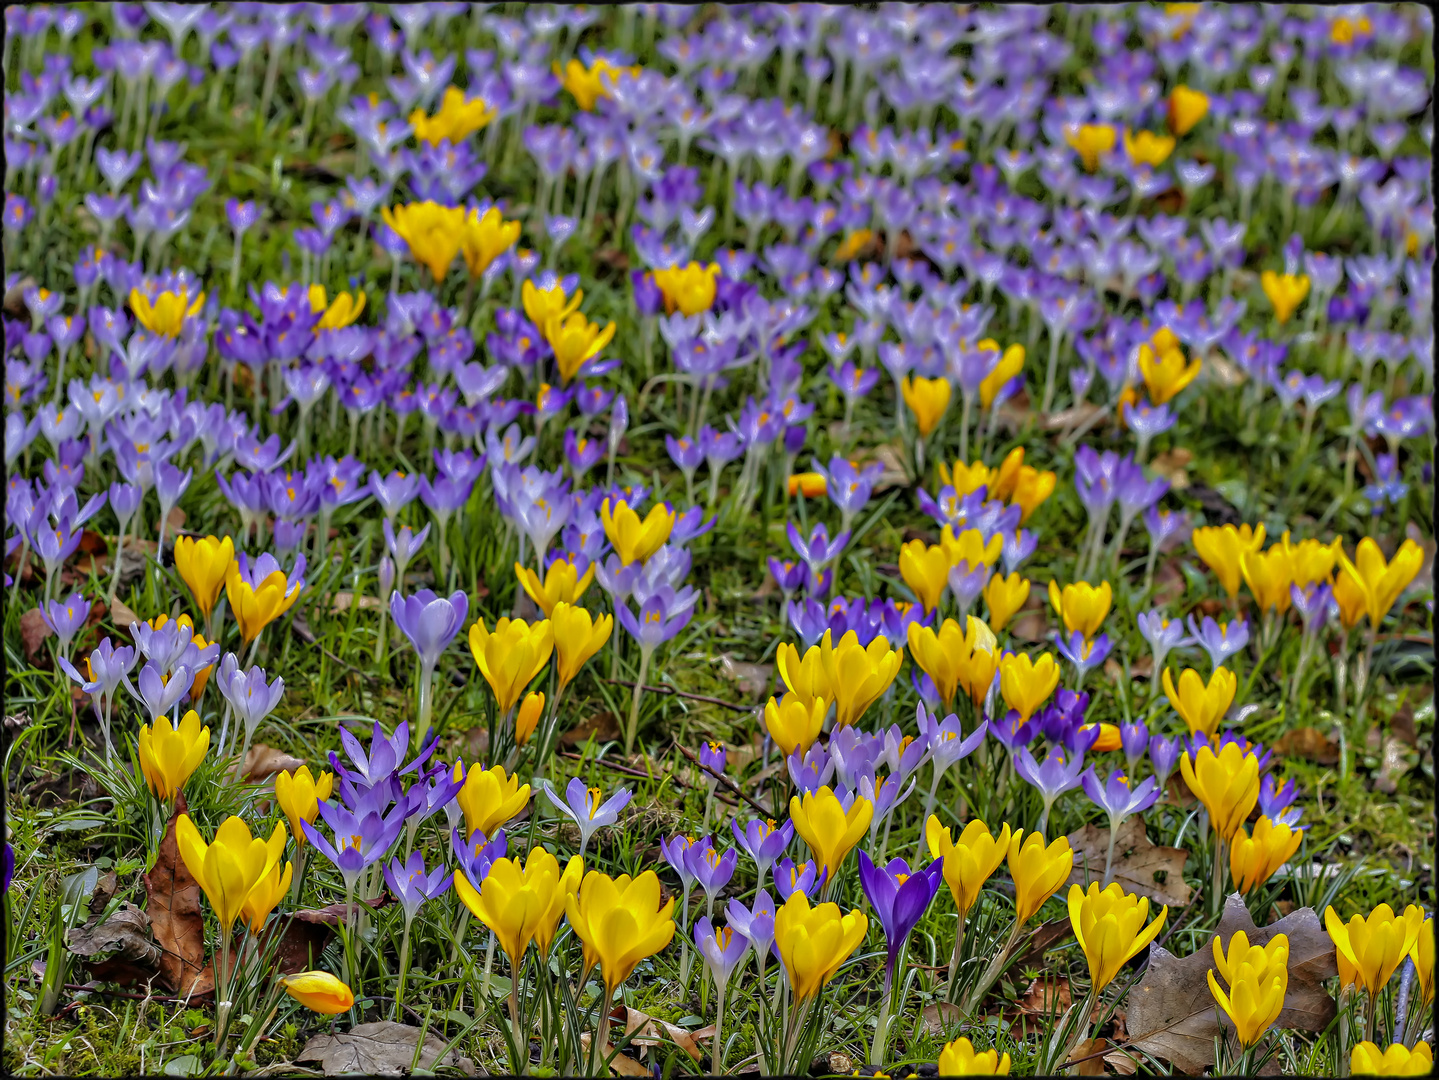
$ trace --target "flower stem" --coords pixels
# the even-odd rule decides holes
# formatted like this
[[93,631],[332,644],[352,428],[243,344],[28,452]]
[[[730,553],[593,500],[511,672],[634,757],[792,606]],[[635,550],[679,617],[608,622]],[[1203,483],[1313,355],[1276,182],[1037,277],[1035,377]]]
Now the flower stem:
[[632,752],[637,731],[640,700],[651,657],[654,650],[653,646],[642,646],[640,663],[635,685],[633,690],[631,711],[627,723],[625,735],[625,753],[628,757]]

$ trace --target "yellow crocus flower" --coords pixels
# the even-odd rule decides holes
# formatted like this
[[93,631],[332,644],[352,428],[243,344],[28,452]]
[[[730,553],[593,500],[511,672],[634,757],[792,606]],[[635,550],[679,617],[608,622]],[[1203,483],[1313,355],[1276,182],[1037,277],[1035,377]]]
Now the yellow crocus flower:
[[1238,595],[1241,573],[1240,556],[1243,551],[1258,551],[1263,545],[1266,529],[1262,524],[1252,527],[1245,523],[1237,528],[1230,524],[1194,528],[1191,537],[1193,545],[1200,558],[1218,577],[1227,594],[1232,598]]
[[[1222,948],[1218,934],[1213,940],[1214,967],[1206,973],[1213,998],[1233,1022],[1236,1037],[1242,1047],[1252,1046],[1277,1019],[1282,1009],[1287,988],[1289,947],[1286,934],[1276,934],[1265,947],[1251,946],[1245,931],[1238,931],[1230,938],[1227,956]],[[1215,969],[1229,986],[1228,994],[1221,988],[1215,977]]]
[[521,223],[517,220],[505,220],[497,207],[490,207],[482,216],[476,208],[471,208],[466,215],[460,242],[460,252],[471,278],[479,278],[498,257],[517,243],[521,230]]
[[182,579],[189,588],[203,617],[209,619],[224,583],[230,566],[234,559],[234,547],[231,537],[218,538],[214,536],[197,539],[182,535],[176,538],[174,549],[175,566]]
[[312,1011],[322,1015],[336,1015],[348,1011],[353,1007],[355,999],[352,990],[334,975],[323,971],[308,971],[282,977],[280,983],[290,997]]
[[1102,124],[1085,124],[1081,125],[1065,125],[1064,136],[1066,143],[1077,152],[1086,171],[1093,172],[1098,168],[1099,158],[1113,149],[1117,140],[1116,131],[1113,126]]
[[499,618],[493,633],[487,630],[482,617],[469,628],[468,639],[473,657],[495,696],[500,716],[507,715],[519,700],[526,688],[546,665],[554,648],[552,623],[546,619],[531,624],[519,619]]
[[557,659],[557,691],[562,692],[577,676],[584,664],[598,652],[609,639],[613,628],[614,618],[608,613],[595,620],[586,609],[562,600],[556,603],[550,615]]
[[903,664],[903,650],[891,648],[885,635],[876,635],[868,646],[861,646],[854,631],[847,631],[836,645],[832,644],[831,632],[826,630],[819,647],[827,685],[836,707],[835,723],[838,728],[858,722],[870,705],[888,691]]
[[138,752],[142,774],[156,797],[169,802],[180,792],[207,752],[210,740],[210,728],[202,725],[198,712],[191,708],[173,728],[169,717],[162,715],[156,718],[153,726],[142,725],[138,737]]
[[1171,400],[1195,380],[1202,368],[1202,361],[1197,357],[1187,362],[1182,350],[1176,347],[1161,351],[1156,358],[1156,350],[1148,343],[1141,343],[1137,352],[1138,366],[1151,402],[1156,405],[1162,405]]
[[1049,585],[1049,600],[1070,634],[1079,630],[1087,641],[1095,637],[1108,614],[1112,603],[1112,586],[1105,580],[1097,587],[1081,581],[1062,587],[1052,579]]
[[1169,126],[1176,136],[1184,136],[1196,126],[1208,112],[1209,100],[1206,94],[1182,84],[1175,87],[1168,100],[1167,115]]
[[679,310],[687,318],[710,310],[715,302],[717,278],[720,272],[719,264],[711,263],[705,266],[693,261],[683,267],[675,266],[654,270],[652,277],[663,298],[667,315]]
[[949,381],[941,377],[936,378],[912,377],[907,376],[900,382],[903,399],[915,416],[921,437],[928,437],[937,426],[948,406],[952,391]]
[[266,878],[282,856],[287,836],[284,823],[277,823],[269,841],[252,836],[248,825],[238,816],[230,816],[221,824],[212,843],[206,844],[188,814],[180,814],[176,821],[176,845],[184,863],[210,902],[224,935],[228,937],[252,890]]
[[1031,593],[1031,582],[1020,575],[1019,571],[1015,571],[1006,578],[997,572],[993,575],[984,590],[983,595],[989,610],[989,625],[995,632],[1002,631],[1009,621],[1022,607]]
[[822,697],[807,701],[795,693],[785,694],[782,702],[771,696],[764,707],[763,716],[766,730],[786,757],[798,750],[802,755],[814,742],[820,733],[829,705]]
[[1047,845],[1042,834],[1035,832],[1024,834],[1017,829],[1011,836],[1008,857],[1008,864],[1016,889],[1016,925],[1022,925],[1035,915],[1045,902],[1058,891],[1073,869],[1073,851],[1067,838],[1062,836]]
[[1173,136],[1161,135],[1143,130],[1134,135],[1127,127],[1122,138],[1126,154],[1135,165],[1145,165],[1156,168],[1163,164],[1173,151],[1176,141]]
[[1213,736],[1232,704],[1237,690],[1237,677],[1227,668],[1220,666],[1215,668],[1207,685],[1195,669],[1187,668],[1180,675],[1177,688],[1168,668],[1162,672],[1162,684],[1168,699],[1175,710],[1185,722],[1191,732]]
[[582,576],[573,562],[563,558],[556,558],[547,568],[542,582],[537,572],[516,562],[514,568],[519,583],[524,591],[535,603],[547,617],[551,615],[556,604],[562,602],[573,604],[584,594],[594,578],[594,563],[589,565]]
[[676,519],[675,512],[663,503],[656,503],[642,520],[626,500],[620,500],[613,505],[607,497],[601,504],[601,521],[606,534],[623,564],[644,563],[668,540]]
[[1002,826],[998,836],[992,835],[987,825],[978,819],[971,820],[965,827],[957,841],[952,838],[949,828],[942,826],[937,816],[931,814],[925,825],[925,839],[932,859],[943,859],[942,874],[952,894],[961,921],[978,900],[982,886],[1004,860],[1009,849],[1011,831],[1008,823]]
[[813,792],[805,792],[802,799],[796,795],[790,799],[790,815],[796,832],[808,845],[821,871],[827,871],[827,881],[833,881],[848,854],[865,835],[873,816],[873,802],[856,794],[847,811],[829,786],[823,786]]
[[439,110],[431,117],[418,107],[408,116],[416,138],[435,146],[445,140],[455,144],[488,125],[497,115],[497,110],[489,107],[484,100],[477,98],[467,101],[464,92],[457,87],[451,86],[445,90]]
[[1102,889],[1098,882],[1093,882],[1085,889],[1077,884],[1071,885],[1067,900],[1071,927],[1088,963],[1091,979],[1091,994],[1097,994],[1112,981],[1124,964],[1152,942],[1164,924],[1167,916],[1167,906],[1162,907],[1160,913],[1146,925],[1149,912],[1149,900],[1126,892],[1117,881]]
[[611,995],[642,960],[657,953],[669,945],[674,933],[674,897],[661,904],[661,885],[654,871],[646,871],[632,879],[626,874],[614,879],[598,871],[589,871],[584,877],[577,892],[566,895],[565,911],[572,928],[581,942],[586,972],[598,965],[607,990]]
[[[529,784],[520,785],[517,776],[509,773],[499,764],[485,770],[474,764],[464,775],[464,783],[456,794],[456,799],[465,817],[467,840],[477,832],[482,833],[487,839],[494,835],[495,830],[524,810],[532,791]],[[457,763],[456,775],[463,767]]]
[[1423,564],[1423,550],[1413,539],[1407,539],[1401,544],[1392,560],[1386,562],[1382,551],[1372,538],[1366,537],[1358,543],[1355,559],[1351,561],[1340,547],[1337,553],[1340,569],[1339,580],[1347,579],[1350,586],[1364,598],[1364,610],[1376,629],[1393,607],[1399,596],[1417,576]]
[[1303,837],[1303,829],[1294,829],[1286,824],[1275,825],[1269,818],[1261,816],[1255,824],[1252,836],[1244,832],[1242,826],[1232,840],[1230,852],[1230,868],[1236,891],[1246,894],[1266,883],[1281,866],[1291,858],[1298,849]]
[[1180,759],[1181,771],[1186,785],[1207,810],[1211,827],[1225,842],[1235,836],[1257,803],[1259,792],[1259,761],[1253,753],[1247,753],[1236,743],[1228,742],[1217,755],[1209,745],[1200,746],[1195,755],[1183,754]]
[[177,338],[182,331],[187,318],[199,312],[206,298],[203,291],[191,302],[187,290],[182,288],[179,292],[165,291],[159,293],[153,302],[137,288],[132,288],[129,295],[129,304],[138,321],[147,331],[158,336]]
[[1308,295],[1310,288],[1310,281],[1307,275],[1278,274],[1271,270],[1266,270],[1261,273],[1261,286],[1264,293],[1274,308],[1276,319],[1281,325],[1287,322],[1299,305]]
[[275,776],[276,801],[289,822],[291,831],[298,847],[303,847],[308,842],[301,825],[305,823],[313,824],[318,816],[320,802],[328,799],[333,791],[334,774],[322,771],[317,779],[312,775],[307,765],[302,765],[292,773],[288,771],[282,771]]
[[381,214],[386,224],[407,243],[411,255],[416,261],[430,269],[436,284],[443,280],[459,251],[466,212],[463,207],[445,207],[430,200],[393,208],[381,207]]
[[796,1002],[806,1001],[817,996],[828,982],[864,939],[868,926],[867,916],[856,910],[844,915],[836,903],[822,903],[812,907],[803,890],[795,890],[785,905],[776,912],[774,923],[774,941]]
[[1020,714],[1021,722],[1027,721],[1050,696],[1059,684],[1059,668],[1052,654],[1043,652],[1036,663],[1026,654],[1006,654],[998,663],[1001,680],[1001,694],[1006,704]]
[[902,579],[914,593],[926,613],[933,612],[938,606],[948,582],[948,573],[952,564],[942,544],[926,545],[923,540],[917,539],[904,543],[900,549],[898,563]]
[[610,343],[616,332],[616,324],[612,321],[602,328],[599,324],[590,322],[584,313],[576,311],[570,313],[563,321],[558,317],[553,317],[540,327],[544,337],[551,347],[563,384],[568,385],[586,363],[595,357]]
[[314,327],[316,331],[320,331],[343,328],[356,322],[366,306],[366,294],[358,289],[353,296],[347,292],[340,292],[330,301],[323,285],[316,284],[310,286],[308,293],[312,312],[324,312]]

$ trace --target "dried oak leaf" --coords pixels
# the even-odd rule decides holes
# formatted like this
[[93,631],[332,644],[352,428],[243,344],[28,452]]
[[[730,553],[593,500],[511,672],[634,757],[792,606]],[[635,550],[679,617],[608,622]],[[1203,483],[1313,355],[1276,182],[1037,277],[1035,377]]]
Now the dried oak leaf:
[[83,959],[91,977],[125,986],[156,975],[163,951],[149,935],[150,920],[141,908],[126,902],[106,920],[92,927],[73,927],[66,933],[66,946],[72,954]]
[[[409,1073],[414,1062],[417,1069],[432,1072],[440,1065],[458,1068],[467,1075],[474,1076],[476,1072],[472,1061],[451,1050],[442,1057],[446,1043],[433,1033],[426,1033],[421,1049],[419,1028],[388,1021],[361,1024],[344,1033],[316,1035],[308,1041],[297,1056],[296,1061],[318,1061],[327,1076],[348,1073],[391,1076]],[[417,1048],[420,1059],[415,1063]]]
[[[1214,1064],[1214,1039],[1221,1031],[1205,973],[1213,966],[1213,937],[1191,955],[1180,959],[1158,945],[1151,946],[1148,969],[1129,997],[1127,1023],[1131,1036],[1129,1045],[1169,1061],[1180,1072],[1196,1075]],[[1233,893],[1227,900],[1216,935],[1226,951],[1233,933],[1244,931],[1251,945],[1264,945],[1278,932],[1289,936],[1289,981],[1284,1007],[1276,1023],[1276,1027],[1314,1032],[1323,1030],[1336,1016],[1336,1004],[1323,988],[1323,980],[1337,974],[1334,946],[1313,908],[1302,908],[1263,928],[1256,927],[1241,896]],[[1226,1022],[1225,1030],[1232,1035],[1233,1027]]]
[[188,811],[182,794],[162,839],[154,866],[143,878],[147,895],[146,909],[150,919],[155,940],[163,952],[159,962],[159,974],[162,982],[180,996],[199,996],[214,992],[214,971],[205,963],[204,928],[200,905],[200,887],[177,850],[176,825],[179,815]]
[[250,747],[238,772],[238,778],[249,783],[263,783],[283,770],[292,772],[305,764],[303,760],[266,744],[255,744]]
[[697,1061],[702,1057],[692,1033],[675,1025],[655,1019],[642,1011],[625,1006],[617,1006],[611,1012],[612,1031],[618,1032],[622,1023],[625,1036],[632,1036],[629,1045],[639,1047],[652,1047],[666,1045],[677,1045]]
[[[1127,891],[1173,907],[1181,907],[1189,902],[1192,891],[1183,879],[1183,871],[1188,855],[1187,849],[1157,846],[1148,840],[1143,819],[1134,814],[1121,825],[1116,840],[1111,880],[1119,882]],[[1087,887],[1088,883],[1103,881],[1110,829],[1090,824],[1069,835],[1068,839],[1074,851],[1075,868],[1067,882]]]

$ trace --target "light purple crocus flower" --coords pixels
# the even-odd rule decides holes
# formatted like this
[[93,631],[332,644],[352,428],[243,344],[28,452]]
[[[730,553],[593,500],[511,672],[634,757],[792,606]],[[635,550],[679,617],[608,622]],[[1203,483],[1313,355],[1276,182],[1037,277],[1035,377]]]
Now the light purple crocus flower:
[[51,600],[41,605],[40,609],[43,622],[57,637],[57,653],[59,658],[68,662],[69,648],[74,636],[83,626],[90,613],[91,605],[82,592],[76,592],[63,602]]
[[1152,678],[1156,685],[1168,652],[1173,649],[1185,647],[1191,643],[1184,633],[1184,625],[1179,619],[1169,620],[1160,609],[1156,608],[1136,615],[1136,623],[1139,631],[1151,648],[1153,657]]
[[1015,771],[1021,778],[1039,791],[1043,802],[1043,810],[1038,826],[1041,833],[1045,830],[1051,808],[1060,796],[1079,786],[1084,766],[1082,753],[1070,753],[1063,747],[1051,747],[1043,763],[1037,762],[1027,747],[1020,747],[1013,755]]
[[1108,815],[1110,835],[1102,887],[1108,887],[1112,874],[1113,853],[1120,827],[1126,818],[1149,808],[1158,799],[1160,792],[1157,779],[1151,776],[1133,789],[1125,774],[1117,770],[1112,770],[1102,785],[1098,778],[1093,764],[1084,773],[1081,782],[1087,796]]
[[1204,648],[1209,655],[1213,668],[1222,665],[1230,657],[1241,651],[1248,644],[1249,632],[1247,620],[1240,618],[1224,624],[1217,623],[1212,617],[1205,615],[1201,624],[1197,624],[1192,613],[1186,621],[1194,642]]
[[507,837],[502,827],[488,838],[478,830],[465,841],[463,829],[453,827],[451,833],[452,850],[456,857],[459,870],[464,873],[474,887],[478,890],[495,859],[507,857]]
[[1261,780],[1259,803],[1260,813],[1275,825],[1286,824],[1292,828],[1299,821],[1303,811],[1297,807],[1290,808],[1297,797],[1298,792],[1295,780],[1289,779],[1280,784],[1272,774],[1265,774]]
[[1143,719],[1128,723],[1123,722],[1119,725],[1121,748],[1126,758],[1128,774],[1132,776],[1147,750],[1149,742],[1149,731]]
[[403,597],[399,591],[392,592],[390,599],[390,613],[396,625],[410,642],[420,657],[423,679],[433,672],[440,656],[455,638],[468,614],[468,599],[465,591],[457,590],[448,597],[437,596],[432,590],[423,589],[408,597]]
[[774,880],[776,890],[780,895],[782,900],[787,901],[794,892],[799,891],[812,899],[827,879],[827,868],[822,873],[813,859],[797,866],[788,857],[775,866]]
[[166,679],[159,665],[152,659],[141,669],[133,686],[127,676],[121,677],[127,690],[145,707],[152,724],[172,709],[189,690],[193,681],[193,673],[182,666],[174,668]]
[[247,672],[240,671],[232,653],[225,658],[235,664],[232,669],[229,664],[223,664],[215,680],[217,688],[244,727],[245,738],[241,756],[242,761],[249,748],[255,731],[259,725],[275,708],[282,698],[284,690],[283,678],[278,676],[273,681],[267,683],[265,670],[256,665]]
[[846,529],[831,541],[827,526],[821,522],[812,529],[807,541],[800,533],[792,520],[787,525],[787,534],[791,544],[796,553],[814,573],[818,574],[842,552],[850,537],[850,532]]
[[1112,643],[1107,633],[1102,632],[1092,640],[1086,640],[1082,631],[1076,630],[1066,638],[1064,635],[1056,633],[1055,638],[1056,647],[1061,656],[1074,665],[1076,672],[1075,690],[1080,689],[1089,671],[1102,664],[1112,650]]
[[422,903],[448,890],[454,874],[442,864],[438,864],[432,871],[426,871],[422,853],[414,850],[403,865],[397,856],[383,867],[383,874],[392,894],[402,907],[407,927],[413,920]]
[[734,970],[739,966],[751,944],[748,937],[733,927],[716,931],[707,915],[697,920],[693,933],[694,941],[714,981],[717,993],[722,1001],[727,982]]
[[1168,779],[1177,764],[1179,756],[1183,748],[1179,738],[1155,735],[1150,738],[1148,748],[1151,766],[1158,785],[1161,790],[1166,787]]
[[729,924],[745,936],[754,947],[759,977],[763,980],[764,969],[774,941],[774,922],[777,906],[767,890],[759,887],[751,906],[747,907],[738,899],[730,900],[725,912]]
[[698,839],[682,834],[676,834],[667,841],[661,839],[660,846],[661,853],[680,878],[683,892],[686,898],[694,882],[694,875],[691,868],[690,853],[695,848],[713,844],[712,838],[707,836]]
[[[615,614],[622,626],[639,644],[643,652],[651,652],[661,644],[674,638],[689,622],[693,614],[693,590],[687,588],[679,593],[668,586],[663,586],[646,600],[637,617],[624,602],[617,605]],[[691,600],[690,604],[682,606],[684,600]]]
[[562,800],[548,780],[537,780],[536,784],[565,816],[570,818],[579,827],[581,838],[578,853],[583,856],[590,837],[601,827],[613,824],[617,820],[620,810],[630,802],[632,794],[629,790],[621,788],[607,799],[602,800],[602,789],[588,788],[579,777],[572,777],[567,786]]
[[812,793],[829,784],[837,768],[837,762],[827,748],[816,741],[802,753],[797,749],[786,757],[786,765],[791,779],[801,793]]
[[773,819],[764,820],[756,819],[749,821],[742,829],[737,819],[731,819],[731,828],[738,847],[749,855],[757,867],[757,887],[762,889],[766,873],[775,860],[784,854],[794,835],[794,824],[788,820],[777,827]]
[[312,823],[301,821],[301,827],[308,841],[338,868],[345,882],[347,894],[352,894],[363,870],[386,855],[400,834],[404,821],[404,805],[396,805],[385,817],[371,808],[359,815],[332,799],[320,802],[320,815],[333,832],[336,841],[332,844]]
[[329,752],[329,760],[337,772],[362,782],[362,787],[371,788],[387,781],[390,777],[416,771],[433,754],[438,743],[433,738],[411,763],[401,766],[410,745],[410,731],[408,721],[402,721],[397,727],[393,736],[386,737],[379,721],[374,722],[368,754],[355,736],[341,725],[339,732],[340,741],[349,759],[355,766],[354,771],[342,765],[336,751]]
[[63,656],[59,658],[60,666],[70,678],[81,684],[83,691],[90,695],[92,705],[106,743],[107,761],[112,748],[110,733],[111,713],[114,695],[122,681],[134,667],[139,655],[133,646],[115,647],[107,636],[88,657],[88,669],[93,678],[87,679]]
[[686,855],[692,876],[705,892],[707,901],[707,915],[712,915],[715,900],[719,892],[731,879],[738,863],[738,851],[732,847],[720,854],[711,843],[706,845],[696,844],[691,846]]

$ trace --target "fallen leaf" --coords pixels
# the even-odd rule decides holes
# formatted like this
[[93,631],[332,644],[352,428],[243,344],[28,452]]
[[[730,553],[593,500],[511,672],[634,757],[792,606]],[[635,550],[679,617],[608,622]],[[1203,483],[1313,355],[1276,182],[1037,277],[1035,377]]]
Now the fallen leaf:
[[336,592],[333,597],[331,607],[332,612],[338,613],[348,611],[353,605],[362,610],[376,610],[382,608],[383,604],[378,597],[362,594],[358,598],[351,592]]
[[142,621],[137,614],[121,601],[116,599],[111,601],[110,613],[111,620],[120,631],[127,631],[132,624]]
[[147,895],[146,910],[152,926],[154,938],[162,951],[158,966],[161,981],[180,996],[197,996],[213,993],[214,970],[205,964],[204,927],[200,906],[200,887],[177,850],[176,823],[180,814],[188,812],[184,797],[180,795],[161,842],[154,867],[143,878]]
[[[284,923],[279,942],[277,963],[282,973],[291,974],[314,969],[321,955],[333,937],[348,908],[344,903],[336,903],[320,909],[305,909],[294,912]],[[391,899],[386,892],[378,898],[362,901],[373,909],[383,908]]]
[[281,771],[292,772],[305,764],[303,760],[266,744],[255,744],[248,749],[242,767],[238,766],[231,772],[231,776],[249,783],[263,783]]
[[1105,1076],[1105,1052],[1109,1046],[1108,1040],[1101,1038],[1083,1040],[1071,1054],[1068,1060],[1073,1063],[1075,1072],[1080,1076]]
[[1191,482],[1186,468],[1193,460],[1193,452],[1185,447],[1177,447],[1155,456],[1150,463],[1154,471],[1169,481],[1172,491],[1181,491],[1189,487]]
[[1214,1064],[1214,1038],[1221,1033],[1205,973],[1213,966],[1213,939],[1218,938],[1226,950],[1234,933],[1244,930],[1251,945],[1264,945],[1277,933],[1287,934],[1290,945],[1288,990],[1276,1027],[1314,1032],[1324,1030],[1336,1015],[1336,1004],[1323,988],[1323,981],[1337,974],[1334,946],[1312,908],[1302,908],[1261,929],[1256,927],[1241,896],[1233,894],[1227,899],[1217,933],[1189,956],[1180,959],[1158,945],[1151,946],[1147,971],[1128,999],[1127,1027],[1131,1033],[1130,1045],[1169,1061],[1179,1072],[1196,1075]]
[[1025,992],[1015,1003],[1020,1012],[1031,1015],[1045,1015],[1061,1013],[1073,1004],[1072,989],[1067,979],[1062,980],[1053,976],[1043,976],[1033,980]]
[[1050,920],[1037,926],[1024,940],[1021,948],[1009,965],[1029,966],[1039,963],[1044,953],[1057,943],[1072,936],[1072,929],[1070,919],[1066,916],[1061,918]]
[[1323,765],[1335,765],[1339,759],[1339,748],[1336,742],[1314,727],[1302,727],[1283,733],[1273,744],[1273,750],[1282,757],[1301,758]]
[[923,1030],[928,1034],[946,1037],[964,1021],[964,1014],[956,1003],[941,1001],[925,1007],[922,1014]]
[[892,487],[905,487],[910,483],[909,469],[905,461],[905,451],[895,442],[880,445],[875,449],[873,457],[883,466],[873,490],[877,493]]
[[165,519],[165,531],[167,536],[172,538],[182,530],[187,519],[187,515],[184,510],[177,506],[171,508]]
[[606,710],[598,712],[588,717],[580,724],[559,736],[560,747],[569,748],[586,743],[593,734],[597,743],[615,740],[622,737],[617,720],[613,713]]
[[[622,1053],[615,1054],[612,1044],[606,1043],[602,1048],[602,1053],[607,1057],[614,1055],[610,1060],[610,1068],[616,1075],[638,1077],[650,1077],[652,1072],[635,1059],[629,1057]],[[593,1039],[589,1033],[581,1033],[580,1040],[582,1053],[587,1054]]]
[[99,877],[90,901],[89,907],[93,916],[97,917],[102,914],[105,908],[116,893],[118,886],[118,876],[115,869],[111,869]]
[[700,1060],[701,1054],[690,1032],[673,1024],[657,1020],[642,1011],[626,1006],[617,1006],[611,1012],[612,1030],[618,1031],[621,1023],[626,1036],[632,1036],[629,1045],[651,1047],[673,1044],[683,1049],[696,1061]]
[[[1148,839],[1143,820],[1139,815],[1132,815],[1122,824],[1116,838],[1111,880],[1119,882],[1127,891],[1173,907],[1180,907],[1189,902],[1192,891],[1183,878],[1183,870],[1188,857],[1188,850],[1154,845]],[[1075,868],[1068,881],[1086,887],[1091,882],[1102,882],[1110,835],[1109,828],[1088,824],[1067,837],[1074,850]]]
[[[420,1044],[420,1028],[388,1021],[359,1024],[347,1032],[314,1035],[297,1055],[295,1061],[318,1061],[326,1076],[347,1073],[377,1075],[401,1075],[410,1071]],[[473,1062],[452,1049],[443,1055],[447,1044],[434,1033],[426,1033],[416,1069],[432,1072],[439,1066],[456,1067],[470,1077],[476,1074]]]
[[43,647],[45,640],[54,633],[45,621],[41,608],[37,607],[24,612],[20,620],[21,643],[26,658],[32,665],[41,666],[42,661],[48,667],[50,658]]
[[70,952],[84,961],[91,977],[124,986],[156,975],[163,951],[150,936],[150,920],[142,909],[127,902],[107,919],[94,927],[74,927],[67,932],[65,943]]

